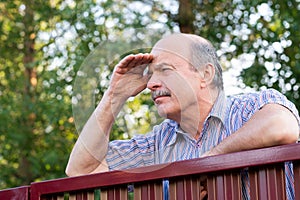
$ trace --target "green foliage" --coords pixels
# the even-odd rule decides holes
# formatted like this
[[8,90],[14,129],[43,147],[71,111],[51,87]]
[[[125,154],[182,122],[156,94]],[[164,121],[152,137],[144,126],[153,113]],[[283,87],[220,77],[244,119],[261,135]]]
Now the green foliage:
[[[256,24],[249,25],[251,32],[248,38],[252,38],[251,43],[248,43],[248,48],[244,52],[256,54],[255,60],[253,66],[243,71],[242,77],[246,84],[257,88],[272,87],[284,93],[288,98],[294,102],[300,110],[300,103],[299,88],[300,84],[298,78],[300,75],[300,53],[299,55],[300,48],[299,44],[300,40],[300,26],[297,20],[300,16],[300,5],[299,1],[290,1],[282,1],[268,2],[268,5],[271,11],[270,16],[262,16],[258,19]],[[259,7],[254,5],[252,10],[256,11]]]
[[[243,82],[244,86],[250,86],[257,90],[269,87],[275,88],[283,93],[300,108],[299,82],[298,77],[300,77],[300,56],[299,52],[300,28],[298,21],[300,17],[300,2],[296,0],[290,0],[264,1],[260,0],[252,1],[205,1],[193,1],[193,10],[195,17],[193,21],[195,33],[209,39],[217,49],[222,61],[229,61],[234,58],[241,60],[241,66],[234,66],[236,68],[240,68],[241,74],[240,78]],[[229,65],[223,62],[224,70],[233,67],[232,63]],[[251,64],[245,64],[248,60]]]
[[[228,64],[223,60],[254,58],[249,66],[241,62],[241,78],[245,85],[256,88],[273,87],[286,94],[299,108],[300,102],[299,96],[300,58],[299,47],[300,33],[299,14],[300,4],[298,0],[257,1],[226,1],[190,0],[193,11],[188,13],[193,23],[184,24],[180,18],[179,5],[184,6],[184,0],[150,1],[79,0],[75,1],[55,0],[51,1],[13,0],[11,1],[0,1],[0,166],[0,188],[12,187],[46,179],[63,177],[68,156],[78,135],[76,128],[80,130],[87,118],[99,101],[107,87],[114,64],[123,56],[138,48],[148,48],[164,34],[189,26],[194,32],[212,41],[217,48],[225,70],[232,68],[232,63]],[[118,117],[112,131],[111,139],[126,139],[133,135],[150,131],[152,126],[162,120],[157,115],[147,90],[137,97],[129,100]],[[82,110],[71,111],[78,94],[83,95],[88,89],[90,92],[79,105]],[[93,74],[93,78],[86,80],[78,78],[81,71]],[[84,71],[84,65],[90,66],[90,70]],[[86,112],[82,115],[75,112]],[[81,87],[75,87],[77,82]],[[139,47],[142,42],[145,46]],[[76,125],[77,120],[82,122]]]
[[[117,41],[120,35],[124,30],[128,30],[128,34],[133,36],[131,40],[133,43],[139,37],[143,37],[143,32],[139,35],[135,34],[136,28],[145,26],[154,22],[151,18],[157,12],[151,12],[151,8],[142,14],[132,7],[127,7],[134,3],[108,1],[34,1],[30,0],[22,1],[15,0],[13,1],[0,1],[0,53],[0,158],[0,188],[12,187],[46,179],[56,178],[65,176],[64,171],[71,149],[78,135],[74,122],[72,107],[73,86],[76,74],[85,58],[100,44],[104,41]],[[99,99],[107,85],[98,88],[96,95]],[[123,138],[121,133],[114,130],[114,138]],[[107,68],[108,72],[106,77],[108,81],[111,68]],[[108,48],[119,48],[122,45],[114,45]],[[136,102],[136,104],[144,104],[143,100]],[[147,124],[144,120],[138,123]],[[122,115],[118,121],[122,121]],[[111,49],[110,52],[117,50]]]
[[[33,3],[29,1],[18,1],[0,2],[0,9],[1,13],[0,22],[0,33],[1,37],[0,50],[1,54],[0,61],[0,132],[1,136],[0,149],[0,160],[1,174],[0,187],[3,188],[26,184],[36,180],[40,180],[52,178],[60,176],[64,176],[64,167],[69,149],[65,146],[71,146],[75,138],[74,134],[75,130],[73,125],[70,104],[70,95],[65,89],[69,83],[67,77],[57,76],[61,72],[66,72],[66,66],[60,66],[53,70],[49,69],[52,60],[46,51],[53,45],[57,36],[49,39],[46,44],[39,35],[43,32],[52,31],[55,29],[57,23],[61,20],[60,11],[61,4],[57,4],[52,1],[46,3],[42,1],[36,1]],[[57,55],[53,53],[52,58]]]

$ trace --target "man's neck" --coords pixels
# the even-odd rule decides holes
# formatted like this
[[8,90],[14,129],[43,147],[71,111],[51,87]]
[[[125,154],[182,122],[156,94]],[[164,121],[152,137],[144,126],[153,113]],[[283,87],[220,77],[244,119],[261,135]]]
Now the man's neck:
[[209,91],[209,95],[206,95],[206,98],[200,97],[198,103],[198,105],[192,105],[189,107],[182,113],[180,123],[179,123],[182,130],[183,130],[196,140],[198,140],[202,133],[204,123],[212,109],[215,102],[218,96],[218,91],[213,92],[212,90],[210,93]]

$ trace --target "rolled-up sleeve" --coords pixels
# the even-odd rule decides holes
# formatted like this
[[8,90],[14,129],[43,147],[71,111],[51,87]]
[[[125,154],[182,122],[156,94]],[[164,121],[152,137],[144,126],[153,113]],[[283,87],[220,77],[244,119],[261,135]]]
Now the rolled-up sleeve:
[[150,134],[136,136],[129,140],[117,140],[109,142],[108,150],[106,158],[109,168],[109,170],[117,170],[126,169],[144,166],[150,165],[154,163],[154,155],[155,135],[152,133],[148,133]]
[[286,96],[274,89],[267,89],[256,93],[252,93],[241,95],[236,96],[231,98],[231,107],[229,115],[231,116],[229,120],[230,121],[229,126],[229,132],[234,132],[238,129],[252,117],[258,110],[262,109],[265,105],[270,104],[276,104],[281,105],[291,111],[297,120],[299,128],[300,128],[299,112],[294,104],[286,98]]

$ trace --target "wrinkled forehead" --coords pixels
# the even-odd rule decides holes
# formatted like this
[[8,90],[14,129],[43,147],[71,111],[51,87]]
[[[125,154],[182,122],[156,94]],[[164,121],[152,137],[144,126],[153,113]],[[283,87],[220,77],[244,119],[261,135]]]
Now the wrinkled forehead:
[[163,38],[156,43],[153,48],[151,52],[152,54],[156,56],[160,54],[161,53],[165,52],[180,56],[184,58],[188,59],[191,57],[192,51],[192,45],[196,43],[207,43],[209,42],[205,39],[199,36],[190,34],[185,34],[180,33],[176,34],[173,34]]
[[173,34],[175,35],[171,35],[160,40],[156,43],[152,49],[151,54],[155,55],[153,56],[158,56],[161,54],[172,54],[175,56],[179,56],[183,58],[188,59],[191,57],[191,48],[190,48],[192,43],[191,39],[190,39],[182,34]]

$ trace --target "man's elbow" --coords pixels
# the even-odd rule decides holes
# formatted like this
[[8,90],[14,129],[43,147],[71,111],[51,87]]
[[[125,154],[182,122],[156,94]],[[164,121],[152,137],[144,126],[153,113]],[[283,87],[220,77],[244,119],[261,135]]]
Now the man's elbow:
[[282,134],[282,138],[280,140],[282,144],[289,144],[297,142],[299,138],[299,130],[298,126],[296,127],[290,127],[286,128],[286,131]]
[[65,170],[65,174],[69,177],[77,176],[82,175],[84,174],[80,167],[77,166],[80,166],[80,163],[77,163],[75,162],[70,158],[67,165]]
[[281,144],[289,144],[297,142],[299,138],[299,130],[297,133],[295,130],[289,129],[291,130],[288,130],[282,133],[281,136],[280,138],[279,136],[278,143]]
[[85,165],[83,166],[79,164],[81,163],[76,163],[76,164],[70,160],[69,161],[65,170],[65,174],[70,177],[84,175],[96,173],[109,171],[108,165],[105,159],[101,161],[103,162],[96,162],[98,163],[92,162],[94,163],[86,164],[89,162],[85,162]]
[[72,166],[72,165],[69,164],[71,163],[68,163],[66,169],[65,170],[65,174],[69,177],[75,176],[79,175],[76,171]]
[[275,126],[277,130],[274,130],[277,132],[276,137],[276,142],[281,145],[285,144],[289,144],[297,142],[299,138],[299,125],[298,121],[295,116],[291,113],[290,113],[284,112],[286,113],[281,113],[281,114],[278,118],[274,123],[278,125],[276,126],[275,124]]

